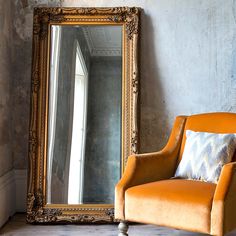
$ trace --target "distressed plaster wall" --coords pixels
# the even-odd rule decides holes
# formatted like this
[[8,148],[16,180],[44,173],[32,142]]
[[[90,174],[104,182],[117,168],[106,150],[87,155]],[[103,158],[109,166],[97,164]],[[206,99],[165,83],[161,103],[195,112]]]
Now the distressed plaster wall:
[[11,55],[12,55],[11,45],[12,43],[12,28],[13,18],[12,9],[12,5],[10,1],[7,1],[4,5],[3,0],[0,0],[0,177],[5,174],[12,169],[13,164],[12,161],[12,150],[11,139],[12,135],[11,120],[12,98],[11,89],[11,85],[12,81],[11,72],[13,69],[11,65],[12,59]]
[[17,169],[23,169],[27,168],[28,148],[28,138],[30,103],[30,94],[31,72],[32,39],[33,11],[33,7],[38,5],[45,6],[58,6],[57,2],[42,0],[11,0],[14,10],[13,15],[14,19],[13,24],[13,38],[11,46],[14,54],[12,64],[12,94],[14,94],[12,104],[12,122],[13,134],[12,141],[13,153],[14,167]]
[[214,111],[227,111],[236,112],[236,0],[113,0],[97,0],[93,1],[77,0],[49,1],[15,0],[16,9],[14,27],[15,25],[14,44],[15,49],[13,85],[14,99],[13,103],[14,155],[14,168],[27,168],[27,149],[30,77],[32,17],[32,7],[36,5],[65,6],[97,7],[116,6],[139,6],[143,8],[140,52],[141,90],[141,151],[144,152],[157,150],[163,146],[167,139],[175,116],[182,114],[189,114]]

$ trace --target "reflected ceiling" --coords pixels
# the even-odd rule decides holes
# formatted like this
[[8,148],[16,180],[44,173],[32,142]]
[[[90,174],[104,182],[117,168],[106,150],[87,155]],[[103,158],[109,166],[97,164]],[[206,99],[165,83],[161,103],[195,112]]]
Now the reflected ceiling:
[[89,26],[91,27],[83,27],[83,31],[90,51],[91,56],[121,56],[121,51],[122,35],[121,30],[122,32],[122,27],[120,26],[97,26],[93,27]]

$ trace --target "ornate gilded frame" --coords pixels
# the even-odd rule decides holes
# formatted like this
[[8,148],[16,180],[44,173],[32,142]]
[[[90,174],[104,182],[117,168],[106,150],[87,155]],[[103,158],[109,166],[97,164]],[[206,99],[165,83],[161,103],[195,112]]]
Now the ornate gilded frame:
[[96,222],[94,223],[114,222],[114,206],[110,204],[73,205],[55,204],[46,204],[46,167],[47,163],[46,159],[47,141],[48,96],[49,58],[50,32],[50,27],[52,24],[75,25],[81,24],[106,25],[121,25],[123,29],[123,44],[122,101],[122,173],[123,173],[127,159],[130,154],[138,152],[139,137],[138,132],[138,97],[139,91],[138,68],[138,53],[139,21],[140,9],[135,7],[118,7],[114,8],[34,8],[33,38],[32,82],[31,95],[31,112],[29,142],[29,165],[28,184],[27,207],[27,222],[32,223],[55,223],[59,222],[72,223],[81,223]]

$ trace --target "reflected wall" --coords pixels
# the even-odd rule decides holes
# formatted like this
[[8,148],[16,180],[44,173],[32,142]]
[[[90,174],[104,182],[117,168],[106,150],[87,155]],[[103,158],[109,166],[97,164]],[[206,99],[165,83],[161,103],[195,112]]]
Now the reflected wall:
[[94,95],[88,97],[88,122],[86,140],[85,178],[84,191],[84,203],[113,203],[114,199],[114,187],[120,177],[120,163],[116,158],[121,156],[120,149],[121,141],[120,137],[121,127],[121,98],[122,58],[119,56],[114,57],[110,56],[108,57],[101,56],[99,57],[91,57],[91,66],[89,80],[89,93]]

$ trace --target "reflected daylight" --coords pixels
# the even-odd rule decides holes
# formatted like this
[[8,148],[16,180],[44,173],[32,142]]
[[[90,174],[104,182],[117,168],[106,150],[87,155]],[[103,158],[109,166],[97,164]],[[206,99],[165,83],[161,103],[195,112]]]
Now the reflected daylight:
[[114,187],[120,178],[121,166],[121,139],[122,75],[122,26],[67,26],[51,25],[50,61],[49,96],[48,124],[47,157],[47,203],[52,204],[114,204]]

